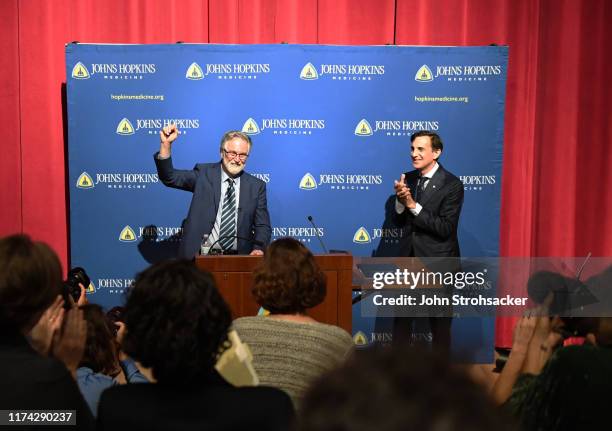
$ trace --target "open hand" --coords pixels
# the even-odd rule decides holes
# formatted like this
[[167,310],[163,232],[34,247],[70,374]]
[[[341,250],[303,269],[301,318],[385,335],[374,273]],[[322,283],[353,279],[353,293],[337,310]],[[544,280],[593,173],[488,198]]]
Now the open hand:
[[58,330],[54,335],[52,351],[54,357],[63,362],[68,369],[74,376],[83,355],[86,341],[87,331],[87,325],[83,315],[83,311],[77,308],[72,308],[66,314],[64,324],[61,333]]
[[59,294],[55,300],[49,308],[47,308],[31,331],[30,336],[33,348],[41,354],[44,355],[48,355],[53,341],[54,335],[55,334],[60,331],[64,317],[63,300]]

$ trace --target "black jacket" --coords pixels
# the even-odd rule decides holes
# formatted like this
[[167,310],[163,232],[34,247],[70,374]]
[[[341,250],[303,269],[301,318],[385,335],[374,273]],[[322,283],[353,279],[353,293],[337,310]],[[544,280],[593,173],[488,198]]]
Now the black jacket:
[[224,430],[288,430],[294,417],[293,405],[288,395],[278,389],[266,387],[251,387],[237,388],[229,384],[214,371],[206,382],[190,387],[145,383],[116,386],[105,391],[101,398],[98,413],[98,430],[145,430],[149,431],[162,430],[205,430],[209,431]]
[[[457,234],[458,224],[464,196],[464,187],[460,180],[440,165],[439,168],[429,182],[420,201],[422,208],[418,216],[414,216],[407,207],[401,214],[395,213],[395,224],[403,227],[405,240],[402,245],[401,256],[434,257],[460,257],[460,251]],[[419,171],[405,172],[405,180],[412,193],[417,189]]]
[[[88,406],[82,396],[76,382],[62,363],[55,359],[39,355],[21,334],[12,334],[0,333],[0,410],[76,410],[76,426],[69,426],[63,427],[49,426],[54,429],[92,430],[95,424]],[[40,425],[32,429],[41,429]]]
[[[182,170],[174,169],[171,158],[159,160],[156,153],[154,157],[159,177],[166,186],[192,192],[193,196],[187,216],[183,226],[183,236],[179,251],[179,257],[191,259],[199,252],[203,234],[210,234],[214,225],[220,201],[221,185],[221,163],[197,164],[193,170]],[[243,171],[240,178],[240,199],[238,206],[237,235],[244,238],[261,242],[264,246],[255,246],[247,240],[238,240],[238,254],[248,254],[254,249],[264,249],[270,241],[271,231],[270,219],[267,207],[266,186],[265,182]]]

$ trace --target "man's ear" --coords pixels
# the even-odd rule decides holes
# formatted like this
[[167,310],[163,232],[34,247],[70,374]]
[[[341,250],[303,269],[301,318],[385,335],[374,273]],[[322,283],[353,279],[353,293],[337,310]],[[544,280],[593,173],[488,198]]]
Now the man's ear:
[[434,152],[436,162],[438,160],[441,154],[441,150],[434,150],[433,152]]

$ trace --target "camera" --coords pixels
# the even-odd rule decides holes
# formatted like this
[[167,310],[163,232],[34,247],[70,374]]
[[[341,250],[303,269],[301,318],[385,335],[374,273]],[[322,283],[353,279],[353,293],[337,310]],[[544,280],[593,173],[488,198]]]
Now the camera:
[[69,271],[66,279],[63,283],[63,291],[62,293],[66,304],[70,304],[69,297],[71,297],[75,303],[79,300],[81,293],[80,284],[87,288],[90,283],[90,279],[86,272],[83,268],[79,267],[75,267]]
[[558,315],[563,323],[563,327],[558,331],[565,337],[583,337],[597,328],[598,318],[580,315],[580,307],[598,301],[591,293],[586,285],[578,279],[567,277],[553,271],[540,271],[533,274],[529,279],[527,288],[529,297],[537,304],[543,304],[550,295],[552,295],[548,311],[551,315]]
[[125,308],[121,306],[116,306],[111,309],[106,314],[112,334],[116,336],[118,329],[118,327],[114,324],[118,322],[123,322],[123,316]]

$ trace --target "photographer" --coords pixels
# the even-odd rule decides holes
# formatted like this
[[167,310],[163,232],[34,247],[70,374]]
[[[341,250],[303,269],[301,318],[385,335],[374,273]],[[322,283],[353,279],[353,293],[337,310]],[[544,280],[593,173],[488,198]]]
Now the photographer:
[[75,308],[64,310],[62,306],[61,289],[61,265],[55,253],[45,244],[33,241],[25,235],[13,235],[0,240],[0,405],[2,409],[17,410],[76,410],[76,429],[93,429],[93,418],[73,378],[82,356],[86,332],[86,327],[81,311]]
[[[612,388],[612,318],[587,318],[579,320],[550,318],[546,311],[522,317],[515,328],[513,346],[508,361],[493,388],[493,395],[498,404],[503,404],[518,417],[523,429],[589,429],[598,428],[607,420],[608,396]],[[574,345],[555,349],[562,339],[561,332],[568,332],[568,326],[573,334],[578,327],[586,342],[582,345]],[[609,272],[589,279],[586,284],[603,283],[610,287],[612,283]],[[542,310],[547,310],[554,300],[551,294],[547,299]]]
[[[103,391],[118,384],[133,383],[147,383],[147,379],[138,371],[133,361],[120,351],[120,344],[125,332],[125,324],[110,322],[100,306],[95,304],[87,304],[80,307],[87,323],[87,338],[84,354],[77,371],[77,383],[93,415],[97,415],[98,402]],[[116,336],[112,333],[118,328]]]

